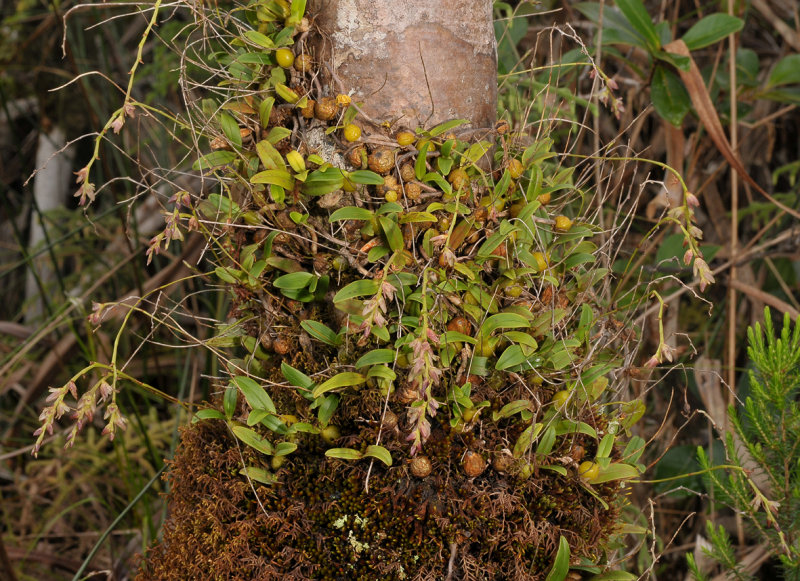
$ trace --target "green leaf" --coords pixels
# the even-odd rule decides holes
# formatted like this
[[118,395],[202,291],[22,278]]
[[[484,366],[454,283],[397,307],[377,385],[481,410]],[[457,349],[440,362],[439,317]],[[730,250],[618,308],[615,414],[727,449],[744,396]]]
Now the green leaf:
[[553,566],[544,581],[563,581],[569,572],[570,554],[569,544],[566,538],[562,535],[559,540],[559,547],[555,557]]
[[542,423],[537,423],[531,425],[522,432],[514,446],[513,455],[516,458],[520,458],[527,452],[538,435],[544,427]]
[[391,252],[391,250],[385,246],[381,245],[371,248],[368,252],[367,260],[370,262],[376,262]]
[[480,336],[487,337],[496,330],[502,328],[527,328],[531,327],[531,322],[525,317],[516,313],[499,313],[486,318],[480,330]]
[[542,465],[541,468],[547,470],[555,472],[563,476],[567,476],[568,473],[565,467],[556,465]]
[[345,220],[370,220],[374,216],[373,212],[367,209],[353,206],[346,206],[338,209],[331,214],[329,220],[333,222]]
[[235,386],[227,386],[223,398],[223,410],[227,419],[231,419],[234,415],[238,399],[239,391]]
[[583,253],[570,254],[571,255],[564,259],[563,265],[566,270],[569,270],[583,264],[590,264],[595,262],[596,258],[593,254]]
[[265,170],[254,175],[250,178],[250,182],[254,184],[271,184],[279,186],[287,190],[294,190],[295,179],[286,169],[273,169],[271,170]]
[[265,48],[273,48],[274,46],[273,42],[265,35],[254,30],[248,30],[244,32],[245,39],[246,38],[258,46]]
[[358,450],[353,449],[349,448],[332,448],[325,451],[325,456],[335,458],[346,460],[357,460],[363,457],[363,454]]
[[[626,571],[617,570],[619,571],[609,571],[592,577],[590,581],[637,581],[638,576]],[[644,530],[641,534],[647,534]]]
[[313,390],[313,396],[316,398],[326,393],[335,389],[360,385],[364,383],[366,379],[362,374],[353,372],[344,372],[338,374],[319,385]]
[[379,216],[378,220],[391,250],[395,252],[404,248],[404,241],[403,236],[396,222],[385,216]]
[[523,346],[523,352],[530,354],[530,352],[535,351],[538,347],[538,342],[529,333],[514,331],[508,331],[503,333],[503,337],[508,340]]
[[529,400],[523,400],[511,401],[498,411],[493,413],[492,418],[495,422],[501,419],[507,418],[526,410],[533,411],[533,403]]
[[381,205],[376,212],[377,215],[382,215],[396,213],[400,213],[404,211],[404,207],[396,202],[388,202]]
[[262,468],[251,466],[240,469],[239,473],[253,480],[269,486],[276,484],[278,480],[276,476],[270,472]]
[[261,125],[265,127],[269,126],[269,119],[271,112],[273,106],[275,101],[274,97],[266,97],[259,105],[259,118]]
[[643,36],[651,52],[655,52],[661,48],[660,41],[657,32],[650,16],[641,0],[617,0],[617,6],[637,32]]
[[247,419],[247,425],[252,426],[260,423],[271,414],[266,410],[260,410],[254,409],[248,414]]
[[302,389],[309,390],[314,387],[314,383],[309,376],[301,371],[299,371],[287,363],[283,362],[281,365],[281,372],[291,386],[293,385]]
[[767,88],[790,84],[800,83],[800,54],[793,54],[780,59],[771,72],[767,84]]
[[245,376],[235,376],[231,378],[231,382],[242,392],[251,408],[259,410],[265,410],[276,414],[276,409],[270,397],[261,385],[252,379]]
[[223,132],[228,142],[238,148],[242,147],[242,140],[240,130],[238,124],[232,116],[224,112],[219,112],[217,117]]
[[[450,172],[454,163],[454,159],[452,157],[448,157],[443,155],[444,156],[440,156],[436,161],[439,172],[443,175],[448,175]],[[448,183],[450,187],[449,191],[452,191],[452,186]],[[448,143],[452,143],[449,140]]]
[[274,127],[270,129],[266,139],[269,143],[274,145],[283,139],[290,136],[293,133],[290,129],[282,127]]
[[373,377],[381,379],[385,379],[390,381],[394,381],[397,377],[395,372],[385,364],[377,364],[372,366],[371,366],[367,373],[366,377],[369,378]]
[[272,455],[274,451],[272,444],[266,439],[253,430],[244,426],[237,425],[232,427],[232,431],[237,438],[250,447],[267,455]]
[[543,456],[550,454],[555,443],[556,439],[556,432],[553,425],[549,425],[542,435],[536,450],[536,454]]
[[607,433],[602,439],[598,445],[597,451],[595,457],[598,458],[608,458],[613,448],[614,443],[617,435],[611,433]]
[[369,279],[371,280],[358,280],[349,284],[340,290],[334,297],[334,303],[343,301],[360,296],[375,295],[380,287],[379,281]]
[[426,165],[427,153],[432,146],[431,142],[425,142],[423,146],[419,150],[415,164],[415,177],[420,181],[426,172]]
[[691,103],[689,95],[681,81],[675,73],[663,66],[656,66],[651,85],[651,97],[655,108],[659,115],[676,127],[680,127],[685,116],[690,109]]
[[341,169],[331,167],[324,170],[316,170],[310,173],[301,187],[301,191],[306,194],[312,196],[321,196],[341,188],[344,182],[344,178]]
[[286,24],[287,27],[296,25],[300,23],[302,19],[305,12],[306,6],[306,0],[292,0],[290,8],[290,17],[287,19]]
[[338,407],[340,399],[338,395],[331,394],[325,397],[319,407],[318,416],[319,423],[324,427],[326,427],[334,413]]
[[[194,417],[197,420],[220,419],[226,419],[226,416],[221,412],[217,410],[213,409],[202,409],[197,412]],[[234,389],[234,393],[236,393]]]
[[274,256],[270,256],[266,261],[268,265],[280,270],[288,273],[301,272],[303,268],[298,261]]
[[300,96],[294,91],[282,83],[275,83],[275,92],[283,99],[287,102],[293,104],[299,100]]
[[437,220],[436,216],[429,212],[408,212],[400,216],[399,222],[402,224],[410,223],[429,222],[436,222]]
[[384,178],[378,174],[369,170],[356,170],[347,174],[347,176],[352,182],[367,185],[384,185]]
[[392,349],[373,349],[359,358],[355,365],[356,369],[359,369],[363,367],[380,364],[393,363],[395,359],[396,352]]
[[342,344],[342,338],[327,326],[317,321],[310,319],[301,321],[300,326],[308,332],[311,336],[320,341],[334,347],[337,347]]
[[597,438],[596,430],[584,422],[580,422],[572,420],[561,420],[556,426],[556,431],[557,435],[580,433],[587,435],[593,438]]
[[689,50],[695,50],[709,46],[742,29],[744,24],[743,20],[731,15],[723,13],[717,13],[706,16],[694,24],[684,35],[682,39]]
[[616,480],[637,478],[640,475],[638,469],[628,464],[614,463],[600,469],[600,472],[597,478],[592,481],[593,484],[598,484],[610,481]]
[[290,454],[294,452],[298,447],[296,443],[290,442],[281,442],[276,445],[274,456],[285,456]]
[[655,52],[653,56],[658,59],[668,63],[682,71],[687,72],[691,69],[691,60],[689,57],[673,53],[671,53],[661,50]]
[[216,276],[221,280],[229,284],[235,284],[239,282],[239,279],[235,277],[233,273],[237,273],[241,274],[241,271],[235,270],[230,269],[225,267],[216,267],[215,272]]
[[441,174],[434,172],[427,172],[422,178],[423,181],[428,182],[432,181],[445,193],[449,195],[452,193],[452,185],[448,182],[445,179]]
[[296,422],[289,427],[288,433],[291,434],[301,432],[305,433],[318,434],[322,431],[321,430],[307,422]]
[[448,121],[436,126],[430,130],[429,134],[433,137],[443,134],[449,130],[464,124],[469,123],[469,120],[465,119],[456,119]]
[[218,150],[210,153],[200,158],[193,163],[192,169],[197,171],[202,170],[208,170],[223,166],[231,163],[237,159],[237,155],[232,151]]
[[288,426],[276,415],[272,414],[268,414],[262,418],[260,423],[267,428],[272,431],[279,434],[284,435],[288,433]]
[[463,166],[465,162],[471,164],[476,162],[489,152],[493,146],[491,142],[483,140],[472,145],[464,155],[464,159],[461,164]]
[[465,342],[471,344],[476,344],[477,340],[474,338],[465,334],[455,331],[447,331],[440,336],[440,340],[442,343]]
[[495,369],[500,370],[504,370],[515,367],[523,363],[527,360],[527,356],[523,352],[521,346],[517,345],[511,345],[505,349],[496,362]]
[[488,237],[478,250],[476,260],[484,260],[488,259],[493,251],[497,248],[514,232],[518,232],[519,228],[506,221],[502,222],[498,231]]
[[305,288],[317,277],[309,272],[300,271],[280,276],[273,281],[273,284],[276,288],[283,289],[297,290]]
[[392,458],[390,453],[387,449],[382,446],[376,445],[369,445],[366,449],[363,455],[376,458],[382,462],[387,466],[392,466]]

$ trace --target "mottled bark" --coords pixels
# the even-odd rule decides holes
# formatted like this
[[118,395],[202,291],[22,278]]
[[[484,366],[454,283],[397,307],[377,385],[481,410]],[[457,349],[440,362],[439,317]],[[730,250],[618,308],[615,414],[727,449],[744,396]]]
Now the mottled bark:
[[347,90],[353,90],[355,100],[363,103],[364,112],[378,122],[391,121],[410,128],[429,127],[447,120],[461,118],[470,120],[474,127],[489,127],[495,122],[497,95],[496,70],[496,44],[492,23],[492,1],[483,0],[311,0],[310,11],[320,32],[316,47],[317,59],[331,69],[322,68],[327,75],[332,69]]

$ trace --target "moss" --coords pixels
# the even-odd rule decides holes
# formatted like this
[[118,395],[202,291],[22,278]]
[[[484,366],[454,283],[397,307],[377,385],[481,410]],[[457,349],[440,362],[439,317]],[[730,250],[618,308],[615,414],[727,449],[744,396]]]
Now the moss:
[[[613,504],[614,486],[597,489],[613,506],[608,511],[573,476],[565,477],[543,469],[526,481],[488,469],[478,478],[468,479],[461,471],[458,459],[476,441],[473,434],[461,435],[436,425],[425,451],[433,458],[433,471],[428,478],[414,478],[404,463],[388,469],[376,462],[367,475],[369,463],[348,463],[324,457],[321,440],[311,438],[279,469],[279,483],[272,488],[249,483],[239,475],[243,458],[222,421],[196,423],[185,429],[171,471],[170,515],[160,542],[152,547],[137,579],[163,581],[193,579],[386,579],[444,579],[451,564],[458,579],[539,580],[550,566],[561,534],[569,540],[573,557],[591,556],[610,534],[618,514]],[[252,464],[258,457],[243,449],[246,462]]]

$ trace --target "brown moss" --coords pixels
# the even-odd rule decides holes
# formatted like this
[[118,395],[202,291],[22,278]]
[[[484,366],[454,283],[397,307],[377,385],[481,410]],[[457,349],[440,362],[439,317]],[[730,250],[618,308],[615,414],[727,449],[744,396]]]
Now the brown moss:
[[[575,477],[564,477],[544,469],[525,482],[490,467],[476,478],[465,477],[458,459],[481,442],[472,434],[454,434],[447,426],[435,425],[426,449],[433,466],[430,476],[415,479],[404,461],[388,469],[375,462],[367,482],[368,462],[349,463],[325,458],[322,439],[310,436],[278,473],[280,481],[273,489],[247,482],[239,473],[243,459],[222,422],[200,422],[184,429],[171,471],[170,516],[164,528],[163,539],[151,548],[138,576],[139,581],[201,579],[443,579],[452,563],[457,579],[538,580],[551,564],[561,534],[570,541],[572,556],[589,556],[608,536],[617,516],[616,509],[605,510]],[[352,440],[375,441],[373,428],[365,428]],[[260,461],[250,450],[241,450],[248,466]],[[404,443],[387,444],[399,457]],[[599,489],[610,501],[614,491]]]

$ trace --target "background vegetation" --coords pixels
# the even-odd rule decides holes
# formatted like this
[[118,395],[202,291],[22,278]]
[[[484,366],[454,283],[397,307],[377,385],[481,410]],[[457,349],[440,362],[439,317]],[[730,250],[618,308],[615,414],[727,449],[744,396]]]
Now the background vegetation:
[[[129,576],[135,556],[157,535],[164,516],[160,473],[177,440],[177,427],[188,419],[181,403],[206,399],[203,377],[218,375],[214,360],[193,349],[174,349],[176,328],[184,324],[199,339],[212,334],[214,322],[226,320],[228,305],[193,279],[189,267],[203,251],[201,242],[188,236],[147,257],[152,237],[168,225],[176,191],[204,189],[188,155],[192,144],[171,117],[182,109],[177,70],[195,65],[183,49],[194,42],[186,26],[228,6],[170,4],[144,43],[152,6],[23,2],[3,6],[0,41],[0,161],[0,257],[4,301],[0,306],[0,486],[3,492],[1,565],[21,579],[68,579],[85,569],[116,578]],[[703,282],[684,263],[683,234],[666,229],[651,237],[651,228],[668,206],[675,185],[659,166],[623,165],[611,175],[598,168],[592,179],[641,195],[619,263],[619,277],[660,276],[673,283],[663,321],[671,356],[683,365],[651,371],[644,364],[661,345],[653,309],[630,325],[643,339],[642,353],[630,370],[647,410],[639,434],[649,441],[647,481],[635,487],[629,520],[652,531],[630,539],[628,571],[674,579],[686,572],[686,553],[694,553],[696,567],[710,575],[718,571],[703,553],[704,539],[723,526],[733,549],[723,568],[766,577],[780,566],[774,539],[765,539],[727,508],[733,503],[712,504],[720,493],[702,478],[695,448],[702,446],[713,462],[722,462],[727,405],[748,394],[746,328],[763,317],[765,303],[795,319],[798,313],[796,253],[800,40],[796,8],[790,1],[637,3],[630,0],[616,3],[495,3],[502,105],[519,119],[536,99],[545,99],[555,115],[582,122],[585,131],[553,138],[571,143],[574,153],[590,155],[609,143],[608,154],[651,159],[676,167],[701,202],[695,216],[705,235],[702,251],[716,280],[699,299],[694,290]],[[168,400],[142,386],[124,390],[119,400],[131,422],[112,442],[87,428],[66,454],[61,450],[72,429],[67,421],[48,438],[36,461],[30,456],[49,386],[63,385],[89,363],[109,364],[114,357],[130,376],[161,388]],[[79,205],[73,175],[55,207],[43,210],[33,193],[47,143],[69,161],[70,174],[84,168],[94,155],[94,133],[107,127],[93,171],[97,202],[88,210]],[[111,335],[112,324],[93,332],[92,305],[149,294],[148,309],[170,313],[164,325],[133,317],[125,334]],[[732,37],[707,44],[694,25],[706,15],[731,12],[746,23]],[[129,119],[118,136],[107,123],[122,104],[134,68],[133,97],[153,110]],[[548,63],[581,63],[585,49],[607,77],[608,94],[599,93],[587,67],[554,74]],[[698,73],[674,56],[673,39],[683,39]],[[731,171],[735,153],[754,183]],[[44,224],[42,241],[30,243],[36,220]],[[158,292],[168,280],[186,279],[165,293]],[[104,315],[122,318],[123,310]]]

